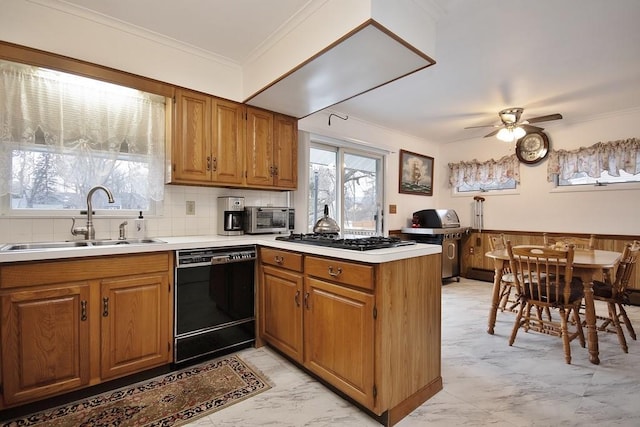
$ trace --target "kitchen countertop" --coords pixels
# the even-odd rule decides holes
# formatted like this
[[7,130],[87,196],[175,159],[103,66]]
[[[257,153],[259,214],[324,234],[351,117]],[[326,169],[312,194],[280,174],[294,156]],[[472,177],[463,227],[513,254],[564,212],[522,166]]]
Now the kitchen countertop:
[[0,263],[61,259],[98,256],[117,255],[132,253],[142,253],[191,249],[209,247],[218,247],[244,245],[258,245],[294,251],[307,254],[332,257],[370,263],[381,263],[420,256],[441,253],[442,249],[440,245],[425,244],[421,243],[393,248],[361,251],[334,248],[275,240],[277,234],[261,235],[223,236],[215,235],[168,237],[156,237],[166,243],[141,244],[83,247],[47,249],[36,249],[0,252]]

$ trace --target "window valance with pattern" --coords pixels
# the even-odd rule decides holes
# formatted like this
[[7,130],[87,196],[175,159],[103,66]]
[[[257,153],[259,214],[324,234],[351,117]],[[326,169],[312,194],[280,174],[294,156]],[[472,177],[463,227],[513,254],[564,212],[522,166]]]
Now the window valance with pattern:
[[477,184],[504,183],[511,179],[518,183],[520,183],[519,162],[515,154],[496,160],[492,159],[487,161],[481,162],[475,159],[467,162],[449,163],[449,181],[450,187],[456,188],[464,184],[471,185]]
[[613,176],[619,176],[619,171],[622,170],[633,175],[640,173],[640,140],[635,138],[606,142],[599,142],[589,147],[583,147],[573,150],[552,150],[549,155],[549,161],[547,171],[547,178],[549,182],[553,182],[556,175],[563,179],[571,178],[575,173],[584,173],[593,178],[599,178],[604,171]]
[[[67,195],[73,187],[81,203],[88,189],[97,184],[108,184],[114,192],[118,191],[133,198],[162,200],[164,192],[165,97],[86,78],[7,61],[0,61],[0,196],[36,193],[32,177],[37,174],[44,175],[44,165],[33,164],[27,156],[20,166],[20,156],[27,152],[50,152],[47,176],[47,192],[55,190]],[[120,167],[119,159],[132,159],[145,166],[142,177],[140,170]]]

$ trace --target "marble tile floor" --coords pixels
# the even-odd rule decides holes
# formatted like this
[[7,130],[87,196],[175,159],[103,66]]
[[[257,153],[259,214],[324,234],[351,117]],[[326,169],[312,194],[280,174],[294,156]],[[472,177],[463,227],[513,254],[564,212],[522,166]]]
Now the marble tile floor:
[[[599,332],[600,366],[589,363],[587,350],[580,347],[577,341],[572,342],[572,365],[565,364],[561,339],[520,331],[512,348],[507,343],[514,319],[513,313],[499,313],[494,336],[486,334],[488,307],[492,286],[485,282],[463,279],[443,285],[442,336],[442,375],[445,388],[400,422],[398,427],[444,426],[640,426],[640,342],[628,338],[629,354],[622,351],[614,334]],[[241,350],[240,356],[267,375],[274,387],[257,396],[189,424],[193,427],[224,426],[304,426],[313,427],[336,426],[380,426],[377,422],[348,402],[333,393],[269,348]],[[628,313],[640,334],[640,307],[628,307]]]

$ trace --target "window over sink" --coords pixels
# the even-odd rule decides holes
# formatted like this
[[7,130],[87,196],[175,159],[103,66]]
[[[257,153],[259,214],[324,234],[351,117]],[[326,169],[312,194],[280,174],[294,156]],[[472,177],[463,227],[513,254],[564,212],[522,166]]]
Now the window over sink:
[[93,208],[135,212],[153,210],[154,203],[164,198],[165,97],[147,92],[72,74],[0,59],[0,127],[0,197],[3,214],[30,214],[78,211],[86,208],[86,196],[89,189],[98,184],[107,186],[114,194],[117,203],[111,204],[97,195]]

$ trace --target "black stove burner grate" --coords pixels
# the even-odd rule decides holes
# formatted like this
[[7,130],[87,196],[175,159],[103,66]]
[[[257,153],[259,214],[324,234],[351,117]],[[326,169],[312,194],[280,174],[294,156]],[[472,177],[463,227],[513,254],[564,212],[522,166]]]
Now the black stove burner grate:
[[284,241],[336,248],[362,251],[378,249],[392,248],[396,247],[416,244],[416,241],[410,240],[402,240],[396,237],[377,237],[353,238],[351,239],[341,238],[336,234],[325,235],[321,234],[292,234],[288,236],[277,236],[276,240]]

